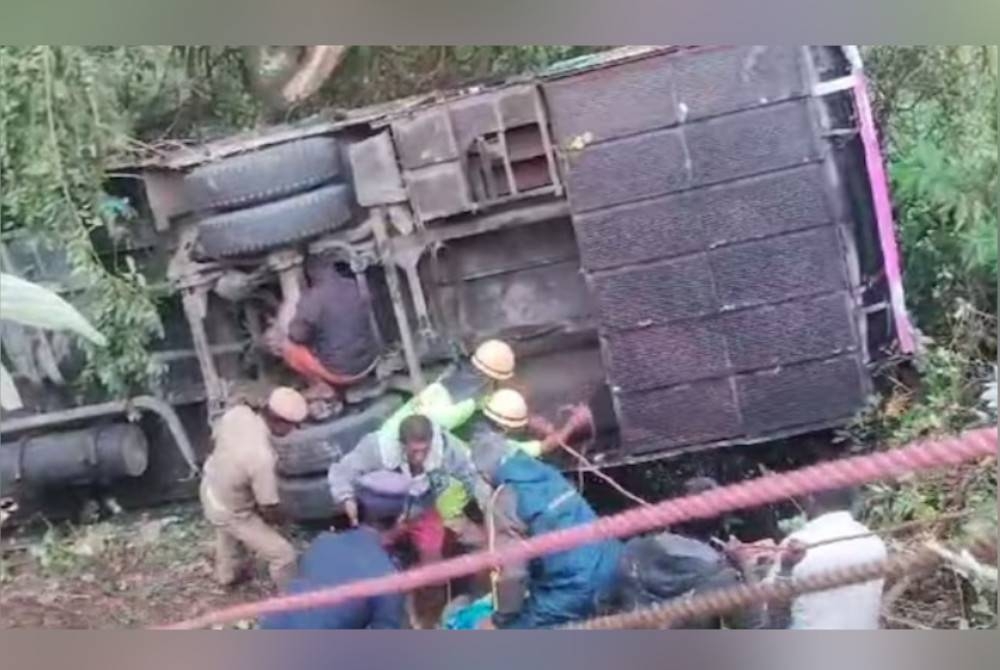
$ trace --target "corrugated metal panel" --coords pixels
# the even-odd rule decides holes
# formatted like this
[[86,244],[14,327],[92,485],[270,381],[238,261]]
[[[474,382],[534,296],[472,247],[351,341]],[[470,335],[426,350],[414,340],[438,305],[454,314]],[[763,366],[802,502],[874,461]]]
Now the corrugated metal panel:
[[685,107],[687,120],[692,120],[750,108],[755,106],[802,96],[808,91],[803,65],[803,48],[796,46],[752,46],[733,49],[708,50],[672,59],[677,102]]
[[594,142],[673,125],[678,121],[672,81],[672,71],[667,65],[667,56],[659,56],[600,70],[546,84],[544,88],[550,108],[555,138],[558,144],[565,146],[575,138],[589,132]]
[[680,446],[725,440],[739,435],[742,431],[739,407],[729,379],[719,379],[658,389],[652,391],[618,396],[622,441],[635,452],[663,446]]
[[719,310],[721,306],[716,299],[710,265],[706,254],[669,260],[657,265],[592,277],[592,284],[599,307],[602,325],[608,329],[629,329],[706,315]]
[[564,147],[570,203],[584,271],[595,297],[603,354],[616,403],[624,449],[635,452],[724,441],[752,440],[840,421],[862,405],[867,386],[843,247],[828,200],[830,185],[823,169],[824,147],[806,95],[801,48],[742,48],[693,54],[659,56],[546,84],[546,91],[558,138],[572,142]]
[[827,360],[782,368],[738,377],[737,382],[744,431],[752,436],[794,426],[806,426],[850,417],[863,402],[862,385],[862,370],[856,356],[846,356]]
[[658,258],[687,254],[730,243],[788,232],[832,222],[825,200],[815,196],[823,190],[822,175],[819,165],[807,165],[782,172],[750,177],[744,180],[676,194],[577,216],[575,221],[585,266],[595,270],[648,261]]
[[712,252],[710,259],[718,297],[725,309],[785,300],[792,297],[846,289],[846,272],[841,248],[834,227],[826,227],[722,248]]

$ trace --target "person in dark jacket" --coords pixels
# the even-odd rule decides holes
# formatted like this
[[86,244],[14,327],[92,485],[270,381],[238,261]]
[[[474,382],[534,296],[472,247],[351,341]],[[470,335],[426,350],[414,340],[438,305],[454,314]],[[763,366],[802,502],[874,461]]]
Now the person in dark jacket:
[[[394,526],[405,505],[408,478],[401,473],[374,472],[358,483],[358,496],[362,522],[360,526],[343,532],[323,532],[315,539],[300,559],[298,574],[285,591],[288,595],[302,594],[363,579],[378,577],[396,573],[398,569],[383,545],[383,534]],[[261,619],[261,629],[402,629],[406,621],[405,597],[400,592],[349,601],[335,606],[285,612],[266,616]]]
[[333,397],[332,389],[356,383],[368,375],[373,369],[379,353],[370,315],[370,306],[363,296],[355,279],[340,275],[331,259],[320,257],[310,257],[306,268],[310,284],[299,300],[294,317],[289,324],[286,340],[282,349],[282,356],[288,365],[308,379],[311,385],[306,397]]
[[[605,540],[533,559],[526,565],[507,565],[500,574],[495,590],[495,613],[480,626],[510,629],[547,628],[594,615],[599,604],[613,586],[621,545],[617,540]],[[496,489],[488,512],[495,527],[498,547],[508,543],[583,524],[596,520],[596,513],[557,469],[526,454],[508,442],[500,423],[491,430],[481,426],[472,439],[472,459],[484,479]]]
[[[612,596],[606,604],[609,612],[641,609],[672,600],[690,597],[714,590],[738,586],[745,580],[741,569],[717,546],[724,527],[723,521],[717,518],[691,520],[674,526],[668,531],[632,538],[626,542],[619,561],[617,582]],[[764,623],[762,607],[753,606],[728,612],[723,616],[712,615],[680,622],[671,627],[703,629],[730,628],[762,628]],[[716,481],[707,477],[695,477],[685,482],[682,488],[685,496],[697,495],[719,487]]]

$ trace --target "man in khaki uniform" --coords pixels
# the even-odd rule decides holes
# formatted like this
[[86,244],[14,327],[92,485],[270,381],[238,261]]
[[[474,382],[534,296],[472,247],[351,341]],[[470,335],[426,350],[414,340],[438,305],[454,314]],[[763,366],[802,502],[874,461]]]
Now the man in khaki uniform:
[[295,575],[296,555],[292,545],[270,525],[280,521],[279,501],[275,471],[275,455],[270,443],[270,434],[285,435],[307,416],[307,402],[296,390],[282,387],[272,391],[266,409],[260,414],[243,405],[231,408],[221,417],[214,430],[215,448],[205,463],[200,495],[205,517],[216,528],[216,580],[224,586],[233,585],[241,576],[241,548],[245,547],[267,562],[270,576],[278,588],[284,588]]

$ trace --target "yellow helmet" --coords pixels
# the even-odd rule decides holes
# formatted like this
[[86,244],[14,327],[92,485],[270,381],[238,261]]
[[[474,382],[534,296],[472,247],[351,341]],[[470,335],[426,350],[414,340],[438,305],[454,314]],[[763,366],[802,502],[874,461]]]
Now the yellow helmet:
[[513,376],[515,367],[515,356],[511,347],[506,343],[500,340],[493,339],[484,342],[478,346],[471,358],[471,362],[481,373],[495,380],[508,380]]
[[528,413],[526,401],[520,393],[512,389],[500,389],[491,395],[487,400],[483,410],[484,414],[493,421],[501,426],[511,429],[521,428],[528,423]]

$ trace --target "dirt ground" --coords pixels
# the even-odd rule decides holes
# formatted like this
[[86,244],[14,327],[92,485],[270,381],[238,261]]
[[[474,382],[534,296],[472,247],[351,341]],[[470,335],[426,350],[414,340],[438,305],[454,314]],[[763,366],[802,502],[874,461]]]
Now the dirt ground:
[[[212,533],[193,507],[179,507],[138,515],[124,515],[114,520],[80,528],[53,528],[39,537],[16,534],[3,538],[3,571],[0,577],[0,628],[118,628],[151,626],[181,619],[215,608],[269,595],[267,581],[262,575],[228,593],[212,581]],[[232,627],[250,627],[251,622],[242,622]]]
[[[124,513],[97,524],[75,527],[66,524],[42,530],[4,532],[0,568],[0,628],[116,629],[149,627],[182,620],[215,609],[275,595],[263,564],[257,563],[255,577],[229,591],[218,586],[212,578],[213,534],[195,503],[139,513]],[[420,591],[410,604],[410,627],[435,628],[447,601],[447,587],[433,587]],[[285,533],[301,552],[315,531],[289,526]],[[256,626],[256,621],[241,621],[224,628],[248,629]]]

